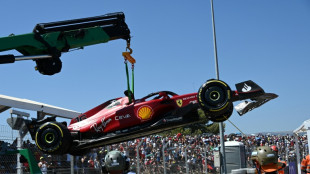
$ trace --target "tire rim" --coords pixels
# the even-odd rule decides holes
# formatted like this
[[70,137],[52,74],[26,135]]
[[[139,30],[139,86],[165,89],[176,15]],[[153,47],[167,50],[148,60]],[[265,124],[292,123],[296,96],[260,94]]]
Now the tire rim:
[[220,87],[216,86],[212,86],[210,87],[205,92],[205,101],[206,101],[208,105],[216,107],[219,107],[225,103],[225,99],[226,99],[224,90]]
[[38,136],[42,136],[41,137],[42,146],[45,148],[51,148],[55,146],[59,143],[60,139],[59,138],[59,133],[57,129],[56,130],[53,128],[50,127],[42,131],[42,134]]
[[209,96],[212,101],[215,101],[219,99],[221,95],[220,94],[218,91],[214,91],[210,92],[210,95]]
[[52,143],[55,139],[55,135],[52,133],[47,133],[45,136],[45,140],[48,144]]

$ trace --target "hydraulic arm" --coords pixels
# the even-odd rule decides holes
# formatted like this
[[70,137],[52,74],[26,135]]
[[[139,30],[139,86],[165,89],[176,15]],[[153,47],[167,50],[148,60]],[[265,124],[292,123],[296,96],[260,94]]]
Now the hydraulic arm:
[[130,42],[130,31],[125,21],[125,17],[123,13],[119,12],[120,13],[110,13],[105,15],[93,17],[46,23],[40,23],[36,25],[32,33],[17,35],[12,35],[0,38],[0,51],[16,50],[23,55],[17,56],[11,54],[7,55],[0,55],[0,64],[9,63],[13,63],[20,60],[35,60],[37,65],[36,68],[41,74],[48,75],[52,75],[61,71],[62,65],[60,58],[61,54],[72,49],[76,49],[91,45],[102,43],[105,43],[111,40],[122,39],[126,40],[128,45]]

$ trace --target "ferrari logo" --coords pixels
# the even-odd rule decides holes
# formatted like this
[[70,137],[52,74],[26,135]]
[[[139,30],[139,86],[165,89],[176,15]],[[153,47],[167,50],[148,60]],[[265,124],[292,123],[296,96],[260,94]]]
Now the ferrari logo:
[[176,100],[177,105],[180,107],[182,107],[183,101],[182,99],[177,99],[179,100]]

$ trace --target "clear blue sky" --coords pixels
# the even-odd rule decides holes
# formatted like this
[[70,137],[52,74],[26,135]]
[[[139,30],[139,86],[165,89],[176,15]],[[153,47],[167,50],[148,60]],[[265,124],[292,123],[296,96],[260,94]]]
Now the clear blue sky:
[[[214,1],[220,75],[220,79],[225,80],[233,89],[235,83],[250,79],[256,82],[264,88],[266,92],[273,92],[279,95],[277,99],[241,117],[235,111],[230,119],[245,133],[294,130],[305,120],[310,119],[310,89],[310,69],[310,1],[306,0],[293,1],[285,0],[272,0],[250,1],[246,0],[230,1]],[[202,83],[215,76],[210,0],[184,1],[168,0],[147,1],[135,0],[128,1],[114,0],[72,1],[44,1],[40,0],[24,1],[11,0],[1,2],[0,18],[1,24],[0,36],[4,37],[12,33],[17,34],[30,33],[37,23],[48,22],[101,15],[112,12],[124,12],[126,16],[126,21],[131,30],[133,54],[137,61],[135,74],[136,98],[142,97],[148,93],[163,90],[170,90],[180,94],[196,92]],[[63,67],[62,72],[53,76],[43,76],[34,70],[35,63],[31,61],[25,61],[0,66],[0,75],[1,79],[0,94],[33,100],[83,112],[109,99],[121,96],[126,88],[125,71],[121,52],[125,50],[126,43],[122,40],[116,40],[108,43],[87,47],[83,50],[67,53],[62,55]],[[226,121],[226,133],[240,132]],[[6,112],[2,114],[0,124],[5,124],[5,119],[10,115]],[[16,53],[14,50],[7,53]]]

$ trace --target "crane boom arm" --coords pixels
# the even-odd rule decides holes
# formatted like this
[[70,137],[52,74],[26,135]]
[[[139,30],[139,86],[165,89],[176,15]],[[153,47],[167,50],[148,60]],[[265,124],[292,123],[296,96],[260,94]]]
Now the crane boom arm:
[[[0,51],[16,50],[22,54],[22,56],[6,55],[0,56],[0,63],[12,63],[16,60],[26,60],[23,56],[31,57],[30,59],[36,60],[37,68],[44,75],[52,75],[61,71],[61,64],[60,57],[62,52],[67,52],[71,49],[80,48],[91,45],[105,43],[111,40],[122,39],[126,40],[128,44],[130,41],[130,31],[125,21],[125,15],[120,12],[118,13],[112,13],[100,16],[62,21],[47,23],[40,23],[36,25],[32,33],[17,35],[12,35],[0,38]],[[42,55],[46,55],[42,60]]]

